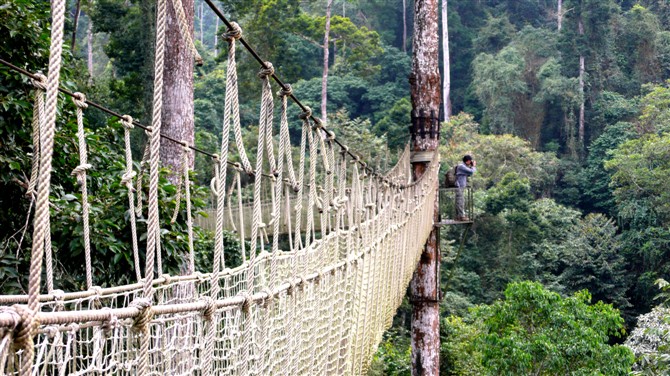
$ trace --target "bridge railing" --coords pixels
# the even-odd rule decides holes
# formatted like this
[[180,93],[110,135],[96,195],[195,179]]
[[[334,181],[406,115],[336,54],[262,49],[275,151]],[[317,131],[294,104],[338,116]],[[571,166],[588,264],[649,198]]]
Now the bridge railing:
[[[472,187],[468,187],[464,188],[440,188],[440,222],[449,223],[463,223],[472,222],[474,213],[474,208],[473,191]],[[461,190],[464,203],[465,220],[457,213],[457,202],[459,194],[459,190]]]

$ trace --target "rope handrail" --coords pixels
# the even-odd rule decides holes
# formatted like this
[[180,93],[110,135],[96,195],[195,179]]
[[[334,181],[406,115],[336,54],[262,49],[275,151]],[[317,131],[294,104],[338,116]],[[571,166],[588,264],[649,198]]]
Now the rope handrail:
[[[48,78],[26,71],[0,59],[0,63],[33,79],[35,98],[33,109],[33,169],[39,172],[27,187],[28,195],[36,204],[28,295],[0,296],[0,372],[14,376],[67,373],[104,375],[161,373],[166,374],[364,374],[372,359],[372,354],[401,302],[425,243],[433,228],[433,213],[439,178],[439,153],[433,153],[424,176],[411,183],[411,160],[408,146],[395,166],[384,175],[362,161],[293,96],[291,90],[243,39],[238,25],[232,22],[224,37],[229,43],[220,154],[211,154],[161,134],[166,17],[168,4],[180,9],[180,0],[156,0],[156,23],[152,123],[149,127],[60,87],[58,76],[65,0],[53,0],[54,20]],[[137,243],[132,248],[135,282],[103,288],[98,286],[88,259],[105,260],[98,249],[85,247],[87,276],[85,291],[54,289],[51,250],[51,219],[48,211],[51,163],[59,92],[72,96],[76,105],[79,164],[74,172],[82,190],[80,209],[85,239],[87,230],[86,210],[89,204],[86,170],[89,166],[83,110],[89,105],[117,117],[124,130],[125,170],[117,173],[127,193],[131,238],[147,243],[143,256]],[[216,204],[216,227],[213,244],[193,244],[188,158],[192,150],[211,156],[215,170],[211,185]],[[246,148],[242,139],[235,45],[238,39],[261,64],[262,95],[257,149]],[[182,244],[175,248],[162,239],[158,183],[160,146],[162,138],[180,144],[183,161],[171,221],[186,221]],[[298,168],[292,155],[299,147],[290,143],[286,103],[289,97],[303,109]],[[146,130],[150,137],[136,172],[128,135],[135,126]],[[281,108],[278,146],[273,131],[274,100],[270,77],[280,85]],[[239,225],[240,250],[231,249],[223,235],[226,210],[231,224]],[[181,276],[165,274],[161,254],[182,257]],[[149,181],[145,235],[140,238],[131,221],[143,215],[146,173]],[[252,198],[241,186],[241,172],[254,178]],[[42,267],[46,266],[46,294],[40,294]],[[233,195],[237,196],[238,221],[232,217]],[[280,246],[280,237],[288,233],[288,245]],[[182,199],[186,200],[186,216],[180,216]],[[249,150],[256,156],[254,168],[247,155]],[[247,215],[242,198],[253,204]],[[252,235],[245,252],[245,233]],[[228,162],[236,152],[241,162]],[[195,263],[196,250],[204,262]],[[241,260],[230,252],[241,251]]]
[[[342,152],[349,155],[367,171],[372,175],[388,183],[393,187],[400,188],[406,188],[413,185],[415,181],[408,184],[400,184],[389,180],[388,178],[369,166],[357,155],[351,152],[349,148],[337,139],[337,138],[331,139],[340,146]],[[161,133],[160,137],[175,143],[186,147],[196,152],[207,156],[214,159],[218,157],[216,154],[203,150],[193,145],[188,144],[183,141]],[[34,80],[39,80],[39,74],[33,73],[17,66],[1,58],[0,59],[0,64],[5,66]],[[87,97],[84,103],[109,115],[122,119],[125,116],[117,112],[90,100]],[[142,129],[150,134],[152,131],[151,127],[145,125],[133,118],[132,124]],[[290,92],[290,86],[285,84],[273,73],[271,76],[283,89]],[[302,109],[306,110],[307,108],[292,93],[287,95]],[[76,97],[76,93],[64,88],[60,87],[57,89],[62,93],[74,98]],[[226,163],[230,166],[236,167],[236,162],[227,161]],[[314,121],[319,122],[319,120],[311,115],[309,117]],[[334,134],[323,126],[321,127],[330,134]],[[273,176],[269,174],[262,175],[271,179]],[[244,39],[240,37],[240,42]],[[246,42],[242,42],[246,46]]]
[[[344,144],[334,137],[334,133],[321,124],[321,120],[313,115],[310,110],[309,117],[324,130],[339,147],[352,158],[356,159],[363,169],[376,177],[391,184],[395,184],[387,179],[372,168],[358,156],[354,153]],[[276,83],[285,91],[289,92],[288,96],[300,107],[302,111],[308,111],[308,107],[301,103],[299,99],[292,92],[289,85],[284,83],[273,70],[271,76]],[[262,69],[270,69],[266,61],[261,58],[254,48],[250,46],[243,36],[239,36],[238,40],[260,65]],[[213,2],[212,0],[204,0],[210,8],[224,24],[228,27],[229,31],[235,29],[234,25]]]

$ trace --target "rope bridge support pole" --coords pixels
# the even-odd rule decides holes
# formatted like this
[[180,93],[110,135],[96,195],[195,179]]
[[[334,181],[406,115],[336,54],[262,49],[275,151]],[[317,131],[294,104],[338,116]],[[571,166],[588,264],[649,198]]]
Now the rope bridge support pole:
[[[438,53],[439,49],[437,0],[415,0],[414,18],[413,57],[410,78],[410,87],[412,103],[411,148],[411,158],[413,177],[415,181],[428,172],[430,160],[438,148],[439,140],[440,77],[438,65]],[[410,298],[413,309],[411,323],[412,375],[439,375],[439,267],[440,263],[439,234],[434,226],[425,244],[418,264],[410,283]],[[439,195],[436,195],[433,212],[433,222],[437,222],[439,209]]]

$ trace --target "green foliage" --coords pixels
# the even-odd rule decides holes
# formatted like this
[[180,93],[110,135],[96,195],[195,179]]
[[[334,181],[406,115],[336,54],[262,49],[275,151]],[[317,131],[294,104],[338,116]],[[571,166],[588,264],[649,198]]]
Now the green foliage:
[[367,374],[373,376],[391,375],[396,376],[407,376],[411,375],[411,350],[408,335],[402,328],[400,331],[391,330],[386,332],[374,356],[369,370]]
[[530,185],[528,179],[520,179],[516,173],[507,173],[498,184],[487,191],[486,204],[485,203],[487,212],[496,215],[504,210],[510,210],[527,211],[529,203],[531,202]]
[[617,228],[612,219],[608,218],[601,214],[589,214],[570,230],[568,239],[558,247],[564,268],[558,281],[571,291],[575,291],[583,289],[590,291],[595,301],[601,301],[612,304],[620,309],[628,308],[630,304],[626,296],[626,292],[630,283],[627,275],[626,264],[622,251],[622,243],[617,232]]
[[655,132],[659,134],[670,131],[670,89],[668,86],[670,82],[667,82],[663,85],[652,86],[650,85],[645,87],[650,91],[640,100],[641,113],[639,117],[638,126],[640,133],[653,133]]
[[442,125],[441,138],[447,141],[440,148],[443,158],[443,171],[450,166],[454,165],[466,154],[472,155],[478,162],[478,171],[472,178],[475,188],[488,188],[500,182],[505,175],[511,172],[518,174],[522,178],[528,179],[532,190],[537,195],[544,195],[551,191],[555,181],[558,164],[558,160],[554,154],[535,151],[528,142],[521,138],[509,135],[483,135],[478,133],[479,125],[474,121],[472,116],[467,114],[460,114],[451,118],[450,123]]
[[[547,290],[538,282],[511,283],[505,291],[505,299],[489,305],[480,306],[473,310],[469,324],[464,324],[456,319],[446,320],[448,331],[455,332],[442,347],[452,351],[451,357],[460,360],[459,369],[472,370],[483,369],[482,375],[515,375],[524,374],[547,375],[627,375],[634,359],[631,351],[626,347],[608,344],[610,337],[619,337],[624,334],[623,321],[617,310],[601,302],[591,305],[591,295],[586,291],[581,291],[570,297],[564,298],[558,294]],[[453,343],[451,338],[458,340],[464,337],[472,344],[457,347],[458,343]]]

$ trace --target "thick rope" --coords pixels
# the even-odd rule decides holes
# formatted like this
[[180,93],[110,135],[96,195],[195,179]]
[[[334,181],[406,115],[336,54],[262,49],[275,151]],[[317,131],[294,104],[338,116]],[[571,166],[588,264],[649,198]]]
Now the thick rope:
[[[33,151],[31,175],[26,195],[31,198],[31,208],[37,196],[36,186],[38,177],[40,160],[40,129],[44,121],[45,106],[44,102],[45,100],[44,96],[47,86],[47,77],[37,72],[36,78],[31,80],[32,84],[36,87],[32,123],[33,131],[32,135],[33,143]],[[50,223],[48,223],[44,236],[44,246],[46,270],[46,280],[47,290],[50,294],[54,290],[53,277],[53,264]]]
[[133,180],[137,174],[136,173],[133,168],[133,163],[130,139],[130,130],[134,128],[132,116],[125,115],[121,117],[120,121],[124,129],[124,137],[125,153],[126,169],[121,179],[121,184],[126,186],[128,192],[129,210],[129,218],[131,226],[131,235],[133,255],[135,272],[137,281],[141,281],[141,267],[140,263],[136,221],[137,212],[135,206],[135,200],[134,195],[135,189],[133,186]]
[[45,107],[45,117],[40,129],[40,159],[37,189],[36,211],[34,221],[33,240],[29,281],[29,295],[27,313],[22,319],[22,326],[29,330],[16,339],[20,347],[25,351],[21,359],[20,376],[28,376],[31,371],[34,355],[33,340],[38,324],[35,316],[38,308],[41,273],[45,234],[45,230],[49,228],[49,196],[55,126],[57,112],[58,90],[60,74],[64,24],[65,0],[52,0],[52,13],[51,41]]
[[186,219],[189,251],[188,268],[187,273],[191,274],[195,272],[195,265],[194,242],[191,197],[190,189],[191,183],[189,175],[189,158],[191,151],[186,142],[184,140],[183,145],[183,158],[182,162],[184,187],[186,204]]
[[179,26],[180,34],[183,40],[190,52],[194,58],[197,65],[203,65],[203,60],[196,48],[192,35],[191,28],[189,27],[187,19],[182,2],[181,0],[171,0],[171,4],[175,12],[176,16]]
[[86,141],[83,120],[83,110],[88,107],[84,94],[76,92],[72,99],[76,106],[76,114],[78,131],[77,133],[80,164],[72,171],[72,175],[77,177],[77,183],[81,186],[82,206],[82,217],[84,241],[86,276],[86,285],[88,290],[93,286],[92,279],[91,251],[90,240],[90,230],[89,223],[90,205],[88,201],[87,182],[87,178],[86,171],[92,167],[88,162]]

